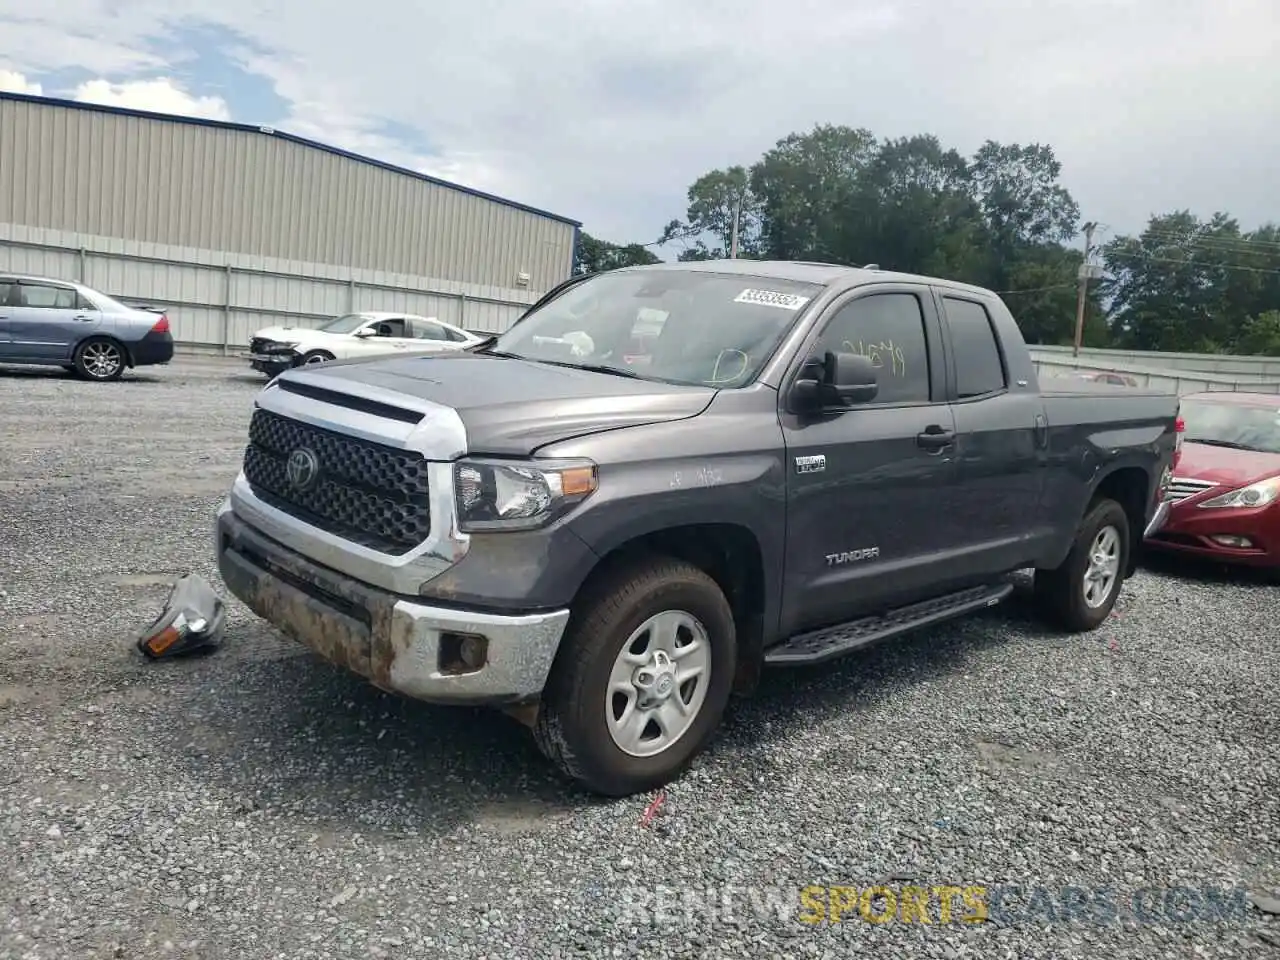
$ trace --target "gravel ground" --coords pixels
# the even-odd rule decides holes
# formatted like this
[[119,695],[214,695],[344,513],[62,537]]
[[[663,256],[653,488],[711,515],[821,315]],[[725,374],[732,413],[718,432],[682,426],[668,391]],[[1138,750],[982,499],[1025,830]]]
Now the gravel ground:
[[[146,664],[131,646],[133,633],[157,613],[171,579],[194,569],[218,584],[211,556],[210,517],[236,472],[257,379],[228,364],[181,359],[170,368],[99,386],[44,372],[0,371],[0,523],[0,957],[744,957],[848,957],[872,947],[887,957],[1254,957],[1280,954],[1280,638],[1280,590],[1252,579],[1161,566],[1128,583],[1119,617],[1091,637],[1064,638],[1039,629],[1021,603],[817,670],[769,675],[759,696],[737,708],[720,740],[642,825],[648,797],[601,803],[556,780],[515,721],[480,711],[439,709],[387,696],[313,659],[233,603],[223,650],[200,660]],[[841,922],[800,923],[800,887],[876,884],[987,887],[988,923],[949,921],[868,923],[852,906]],[[1228,890],[1224,917],[1161,899],[1132,914],[1132,892],[1151,887]],[[1121,915],[1110,921],[1060,915],[1066,886],[1111,889]],[[1021,883],[1025,898],[997,908],[995,887]]]

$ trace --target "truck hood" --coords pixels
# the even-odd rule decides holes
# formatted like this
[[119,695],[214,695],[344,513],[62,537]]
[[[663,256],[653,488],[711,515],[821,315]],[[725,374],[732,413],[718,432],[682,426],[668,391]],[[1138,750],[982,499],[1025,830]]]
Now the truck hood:
[[717,390],[709,387],[671,385],[522,360],[463,352],[350,363],[339,362],[306,369],[306,381],[341,391],[343,382],[357,383],[452,407],[460,416],[466,429],[469,453],[480,455],[525,456],[548,444],[608,430],[680,420],[698,415],[709,405]]
[[1208,481],[1232,488],[1243,486],[1280,474],[1280,454],[1257,451],[1246,451],[1188,441],[1183,444],[1177,470],[1178,476],[1189,479]]

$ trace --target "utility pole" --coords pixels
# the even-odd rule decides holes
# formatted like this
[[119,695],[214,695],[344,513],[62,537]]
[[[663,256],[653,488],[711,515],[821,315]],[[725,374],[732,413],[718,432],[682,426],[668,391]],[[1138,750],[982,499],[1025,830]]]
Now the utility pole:
[[742,201],[740,195],[735,202],[730,251],[729,255],[731,259],[736,259],[738,255],[739,235]]
[[1076,324],[1074,340],[1073,357],[1078,357],[1082,341],[1088,285],[1091,272],[1090,257],[1092,250],[1092,240],[1097,224],[1093,222],[1084,224],[1085,240],[1084,258],[1080,267]]

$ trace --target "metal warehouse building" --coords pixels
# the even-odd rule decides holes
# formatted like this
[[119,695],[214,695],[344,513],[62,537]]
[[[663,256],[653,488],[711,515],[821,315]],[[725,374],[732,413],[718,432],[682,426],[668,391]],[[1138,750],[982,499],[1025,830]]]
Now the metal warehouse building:
[[432,316],[481,332],[503,331],[537,297],[570,274],[579,225],[576,221],[267,128],[135,111],[0,92],[0,269],[77,280],[127,302],[167,309],[178,342],[222,352],[244,348],[253,329],[288,321],[309,325],[352,310],[396,310]]

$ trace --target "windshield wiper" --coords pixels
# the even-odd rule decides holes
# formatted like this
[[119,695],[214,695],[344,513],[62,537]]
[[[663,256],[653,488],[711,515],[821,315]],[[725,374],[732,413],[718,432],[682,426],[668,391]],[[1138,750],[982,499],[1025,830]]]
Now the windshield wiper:
[[1246,444],[1230,441],[1217,439],[1188,437],[1186,442],[1191,442],[1226,448],[1257,452],[1258,448]]
[[565,361],[560,361],[545,359],[537,359],[532,361],[566,368],[583,370],[633,379],[648,379],[632,371],[600,364],[582,364]]
[[476,350],[490,356],[513,359],[519,359],[528,362],[582,370],[633,379],[649,379],[629,370],[600,364],[583,364],[525,356],[504,351],[488,349],[484,346],[479,346]]
[[634,379],[646,379],[633,371],[606,365],[594,364],[580,364],[563,362],[545,361],[557,365],[594,372]]

